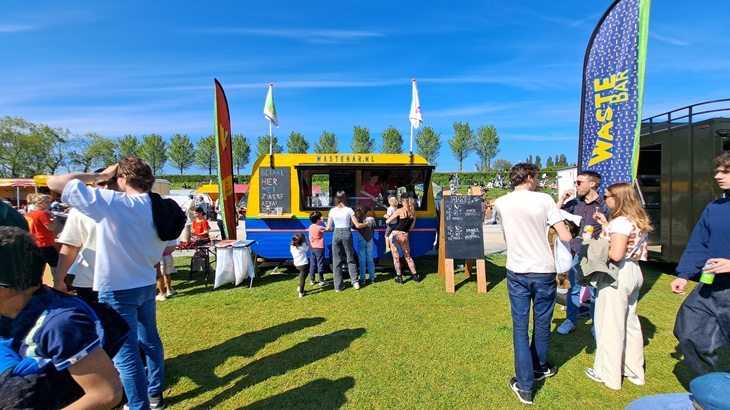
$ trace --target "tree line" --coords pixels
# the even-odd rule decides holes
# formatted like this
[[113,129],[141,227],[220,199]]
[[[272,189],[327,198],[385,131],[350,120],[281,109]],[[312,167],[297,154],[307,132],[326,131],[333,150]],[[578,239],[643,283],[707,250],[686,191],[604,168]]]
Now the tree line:
[[[0,177],[30,177],[41,174],[54,174],[61,169],[88,172],[111,164],[126,156],[138,156],[145,160],[158,175],[167,164],[183,175],[193,167],[205,171],[210,175],[217,173],[217,147],[215,135],[202,136],[195,144],[187,134],[175,134],[166,141],[162,136],[154,133],[140,136],[128,135],[116,139],[108,138],[92,132],[81,135],[73,134],[67,129],[32,123],[21,118],[6,116],[0,119]],[[453,155],[459,162],[459,172],[463,171],[463,161],[472,153],[476,153],[480,161],[475,165],[476,170],[482,172],[490,170],[502,171],[509,170],[512,165],[509,161],[495,158],[499,152],[500,137],[494,125],[479,126],[475,133],[468,122],[454,122],[453,135],[447,139]],[[367,127],[354,126],[349,151],[353,153],[371,153],[404,154],[404,137],[396,127],[390,126],[381,133],[380,147]],[[301,133],[292,131],[285,142],[287,153],[308,153],[311,147],[316,154],[331,154],[340,152],[339,141],[333,133],[324,130],[313,146]],[[431,127],[426,126],[419,129],[414,138],[415,151],[435,167],[442,147],[442,136]],[[232,139],[233,166],[237,174],[251,161],[251,142],[241,134],[233,134]],[[284,153],[284,146],[280,145],[278,137],[258,136],[255,146],[254,159],[269,154],[271,137],[273,153]],[[564,155],[556,155],[554,159],[548,156],[546,168],[568,166]],[[534,163],[542,168],[540,156],[536,156]],[[531,154],[526,162],[533,162]]]

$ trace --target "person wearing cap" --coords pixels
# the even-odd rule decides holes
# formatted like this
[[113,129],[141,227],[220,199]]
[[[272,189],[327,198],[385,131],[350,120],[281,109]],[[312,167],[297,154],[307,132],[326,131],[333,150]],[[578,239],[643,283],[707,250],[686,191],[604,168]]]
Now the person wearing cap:
[[[130,410],[162,409],[165,405],[162,397],[164,373],[164,353],[156,322],[156,267],[168,242],[159,238],[152,216],[152,203],[149,195],[155,180],[151,167],[138,157],[128,157],[98,173],[77,173],[51,176],[46,183],[51,190],[62,193],[62,200],[97,222],[97,253],[95,263],[93,287],[98,293],[100,302],[109,304],[122,316],[133,331],[114,358],[114,362],[120,373]],[[85,184],[116,179],[120,192],[90,187]],[[139,353],[140,345],[147,356],[146,372]]]
[[52,272],[55,273],[58,260],[58,251],[56,247],[55,235],[54,231],[57,225],[56,219],[50,211],[52,200],[50,195],[44,194],[37,194],[34,198],[35,208],[26,215],[30,231],[34,236],[37,244],[42,252],[47,264],[51,267]]
[[624,410],[730,410],[730,373],[725,373],[718,372],[708,374],[695,378],[690,384],[690,390],[691,394],[685,393],[677,393],[647,396],[638,399],[630,403]]

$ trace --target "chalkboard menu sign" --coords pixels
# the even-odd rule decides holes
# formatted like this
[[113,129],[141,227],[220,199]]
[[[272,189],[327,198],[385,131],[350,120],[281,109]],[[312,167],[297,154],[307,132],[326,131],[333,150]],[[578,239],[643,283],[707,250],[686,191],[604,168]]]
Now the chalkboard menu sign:
[[282,207],[282,212],[291,212],[290,180],[291,181],[290,175],[291,169],[288,167],[261,167],[259,169],[260,209],[262,213],[266,213],[267,208],[272,210],[278,207]]
[[444,223],[445,259],[484,259],[483,229],[483,214],[480,196],[460,195],[448,195],[443,197],[444,209]]
[[356,196],[356,171],[352,169],[330,169],[330,187],[333,197],[339,189],[343,191],[347,194],[348,198],[352,198]]

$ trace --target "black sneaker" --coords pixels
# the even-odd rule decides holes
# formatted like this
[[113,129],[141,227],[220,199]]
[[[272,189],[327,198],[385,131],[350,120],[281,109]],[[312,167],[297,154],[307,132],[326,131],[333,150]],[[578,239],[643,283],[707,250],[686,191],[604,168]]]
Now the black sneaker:
[[532,396],[532,392],[526,391],[519,388],[516,377],[513,377],[510,381],[510,387],[515,393],[520,401],[524,404],[533,405]]
[[161,410],[165,408],[165,404],[161,393],[158,395],[149,397],[150,405],[150,410]]
[[396,275],[396,278],[394,280],[395,283],[399,284],[403,284],[402,275]]
[[540,381],[553,376],[556,374],[557,370],[556,366],[552,365],[548,363],[542,370],[535,370],[534,373],[534,381]]

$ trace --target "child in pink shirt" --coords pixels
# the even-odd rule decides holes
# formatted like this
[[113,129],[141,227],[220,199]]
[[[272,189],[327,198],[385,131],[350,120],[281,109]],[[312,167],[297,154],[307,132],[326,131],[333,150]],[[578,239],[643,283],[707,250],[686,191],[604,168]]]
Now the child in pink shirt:
[[322,225],[323,221],[322,213],[318,211],[315,211],[311,213],[309,217],[311,224],[308,229],[310,247],[310,261],[309,265],[310,285],[315,285],[315,268],[319,275],[319,282],[320,286],[325,286],[329,283],[324,280],[323,271],[324,273],[324,250],[325,250],[323,234],[326,228]]

